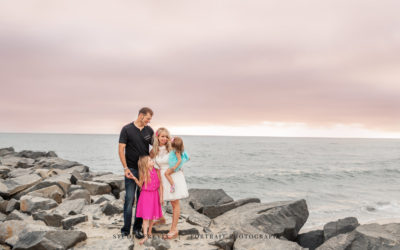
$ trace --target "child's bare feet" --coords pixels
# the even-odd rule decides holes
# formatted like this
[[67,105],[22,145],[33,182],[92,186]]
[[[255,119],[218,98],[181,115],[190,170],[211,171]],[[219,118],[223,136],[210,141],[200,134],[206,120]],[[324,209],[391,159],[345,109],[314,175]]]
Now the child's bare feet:
[[146,234],[144,234],[144,238],[139,241],[139,244],[142,245],[143,245],[146,240],[148,239],[148,235]]

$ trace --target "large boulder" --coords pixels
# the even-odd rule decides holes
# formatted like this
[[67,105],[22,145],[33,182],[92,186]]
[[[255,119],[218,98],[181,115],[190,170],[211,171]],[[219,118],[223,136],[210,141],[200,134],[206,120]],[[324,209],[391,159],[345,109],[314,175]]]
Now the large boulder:
[[322,230],[313,230],[315,231],[311,231],[301,234],[299,234],[297,240],[296,240],[299,245],[310,250],[314,250],[315,249],[324,243],[324,231]]
[[60,227],[62,224],[62,220],[68,215],[62,215],[58,214],[53,211],[50,212],[46,211],[39,211],[32,213],[33,220],[38,220],[42,221],[48,226],[56,227]]
[[216,229],[227,226],[240,230],[241,233],[254,234],[268,234],[279,238],[284,237],[289,240],[294,241],[297,237],[299,231],[306,221],[309,215],[307,205],[305,199],[294,201],[283,201],[268,203],[264,203],[260,204],[256,203],[249,203],[227,212],[215,218],[212,227]]
[[6,179],[8,176],[9,171],[10,173],[10,167],[4,166],[0,166],[0,179]]
[[84,189],[79,189],[75,190],[70,193],[69,194],[67,198],[67,199],[71,200],[84,198],[89,204],[91,202],[91,198],[90,193],[88,190]]
[[11,178],[4,180],[0,180],[0,195],[4,197],[10,197],[18,192],[19,192],[28,188],[40,182],[41,181],[41,177],[39,175],[35,174],[27,174],[15,178]]
[[64,195],[64,191],[57,185],[52,185],[47,187],[39,189],[38,189],[35,191],[29,192],[28,194],[32,196],[36,196],[41,197],[48,198],[52,199],[58,203],[60,203],[62,202],[62,198]]
[[20,209],[22,212],[31,213],[35,211],[42,210],[48,210],[52,208],[57,207],[58,204],[52,199],[27,195],[21,197],[20,202]]
[[26,225],[26,223],[25,221],[17,220],[7,220],[2,223],[0,223],[0,243],[4,244],[8,238],[10,238],[17,235],[23,230]]
[[233,246],[233,250],[261,250],[259,249],[268,250],[300,250],[305,249],[298,245],[297,243],[285,240],[262,238],[264,236],[260,235],[247,235],[242,238],[241,238],[239,234],[239,238],[236,239]]
[[116,200],[112,202],[110,202],[108,201],[101,204],[102,210],[102,212],[106,215],[110,216],[115,214],[119,214],[123,212],[123,202],[120,200]]
[[201,213],[203,212],[203,208],[207,206],[213,206],[220,205],[234,201],[231,197],[226,194],[224,190],[220,189],[190,189],[189,192],[189,204],[196,210]]
[[354,229],[360,225],[358,222],[357,218],[353,217],[347,217],[347,218],[336,220],[338,221],[330,222],[326,224],[325,224],[323,229],[324,233],[324,241],[325,241],[339,234],[346,233],[353,231]]
[[43,168],[52,169],[50,168],[59,169],[67,169],[76,166],[81,165],[80,163],[63,159],[56,157],[41,157],[36,160],[39,161],[35,164],[37,168]]
[[11,155],[15,154],[15,151],[13,147],[8,147],[6,148],[0,148],[0,157],[3,157],[7,155]]
[[55,213],[66,216],[69,215],[73,215],[80,214],[85,205],[88,205],[88,203],[85,199],[79,198],[81,199],[67,200],[67,199],[62,202],[54,211]]
[[16,210],[12,211],[9,215],[8,213],[7,220],[28,220],[29,216],[27,214],[23,213],[18,210]]
[[38,151],[24,150],[16,154],[18,155],[16,156],[28,158],[35,159],[42,157],[57,157],[57,156],[54,151],[45,152],[43,151]]
[[28,249],[40,249],[53,250],[68,249],[72,247],[79,242],[83,241],[87,239],[87,234],[81,231],[63,230],[47,229],[49,230],[25,230],[19,234],[19,238],[15,245],[14,245],[13,249],[17,250]]
[[322,244],[317,250],[333,250],[340,249],[353,250],[357,250],[394,249],[400,249],[400,223],[393,223],[381,225],[374,223],[372,224],[367,224],[359,226],[356,229],[349,233],[341,234],[331,238]]
[[203,207],[203,209],[202,213],[212,219],[217,217],[222,214],[228,211],[244,205],[250,203],[260,203],[260,199],[256,198],[245,198],[247,199],[243,199],[223,204],[219,205],[215,205],[207,206]]
[[33,159],[20,157],[12,156],[7,156],[1,159],[2,165],[8,166],[14,168],[30,168],[34,166],[34,164],[35,160]]
[[76,215],[70,216],[66,218],[61,221],[63,228],[63,229],[68,230],[72,228],[73,226],[83,222],[88,221],[88,216],[83,214],[78,214]]
[[78,181],[77,184],[80,185],[89,191],[91,195],[95,195],[108,194],[111,192],[111,188],[109,184],[91,181]]
[[14,195],[13,197],[17,199],[24,195],[37,190],[55,185],[56,185],[62,189],[63,195],[64,196],[68,191],[71,184],[70,181],[71,175],[66,173],[62,173],[64,174],[55,175],[45,179],[42,181],[33,186]]
[[[112,189],[112,193],[115,194],[117,194],[118,192],[118,196],[119,196],[119,192],[125,190],[125,178],[123,175],[111,174],[107,174],[101,176],[93,177],[93,181],[106,183],[110,185]],[[120,197],[116,197],[117,198],[119,198]]]
[[96,195],[91,197],[91,200],[93,204],[100,204],[104,202],[104,201],[108,201],[112,202],[112,201],[116,200],[115,197],[109,194],[106,194],[102,195]]

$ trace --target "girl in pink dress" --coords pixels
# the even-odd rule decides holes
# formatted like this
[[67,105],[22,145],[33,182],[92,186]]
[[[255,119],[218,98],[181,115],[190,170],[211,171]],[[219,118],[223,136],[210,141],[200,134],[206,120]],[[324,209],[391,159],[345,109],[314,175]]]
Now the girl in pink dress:
[[144,236],[145,236],[138,244],[143,244],[147,240],[149,235],[151,237],[152,228],[155,220],[157,220],[163,216],[162,213],[161,204],[163,204],[163,192],[162,185],[160,185],[160,173],[158,169],[154,168],[154,161],[148,156],[144,156],[139,158],[138,164],[139,174],[139,180],[135,177],[133,177],[134,180],[141,189],[136,211],[136,217],[140,217],[143,218],[143,223],[142,227]]

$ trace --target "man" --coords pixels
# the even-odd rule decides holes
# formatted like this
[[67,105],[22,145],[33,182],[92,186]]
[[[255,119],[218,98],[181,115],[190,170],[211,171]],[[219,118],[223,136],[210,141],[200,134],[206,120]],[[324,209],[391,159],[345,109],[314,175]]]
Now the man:
[[[121,131],[119,141],[119,157],[124,168],[125,182],[125,191],[126,191],[124,207],[124,225],[121,229],[121,234],[127,237],[130,233],[130,229],[132,220],[132,210],[135,197],[135,190],[136,192],[136,201],[138,201],[140,193],[140,189],[132,178],[134,176],[139,179],[138,168],[138,161],[140,156],[149,155],[149,145],[152,144],[152,139],[154,131],[152,129],[148,124],[153,116],[153,111],[149,108],[145,107],[140,110],[136,120],[124,126]],[[144,237],[141,231],[143,219],[135,217],[133,228],[133,232],[136,237],[140,239]]]

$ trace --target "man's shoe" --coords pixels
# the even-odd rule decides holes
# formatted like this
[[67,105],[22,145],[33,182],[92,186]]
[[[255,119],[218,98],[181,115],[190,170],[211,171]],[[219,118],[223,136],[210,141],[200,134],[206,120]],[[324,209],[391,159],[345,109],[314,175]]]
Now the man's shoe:
[[122,232],[121,230],[121,235],[125,237],[129,236],[129,233],[125,232]]
[[135,232],[134,230],[134,234],[137,239],[141,239],[145,237],[144,236],[143,234],[140,230],[136,230]]

